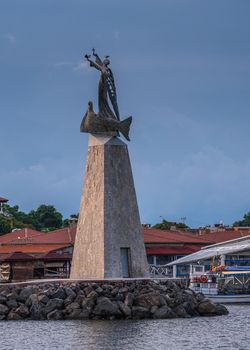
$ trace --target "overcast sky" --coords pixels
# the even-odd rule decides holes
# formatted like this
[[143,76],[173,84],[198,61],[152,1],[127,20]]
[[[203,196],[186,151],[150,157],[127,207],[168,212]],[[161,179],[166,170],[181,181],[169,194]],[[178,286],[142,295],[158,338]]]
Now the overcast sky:
[[223,220],[227,225],[242,217],[245,212],[250,211],[250,115],[250,1],[246,0],[125,0],[90,0],[0,0],[0,147],[1,153],[0,196],[10,198],[10,205],[19,204],[21,210],[28,211],[43,203],[54,205],[65,217],[78,211],[86,156],[88,135],[79,133],[79,126],[89,100],[93,100],[97,111],[97,90],[99,75],[84,62],[83,55],[95,47],[100,56],[110,55],[111,65],[116,81],[119,107],[122,117],[134,116],[129,147],[142,222],[157,223],[163,217],[174,221],[186,216],[188,225],[197,226],[216,223]]

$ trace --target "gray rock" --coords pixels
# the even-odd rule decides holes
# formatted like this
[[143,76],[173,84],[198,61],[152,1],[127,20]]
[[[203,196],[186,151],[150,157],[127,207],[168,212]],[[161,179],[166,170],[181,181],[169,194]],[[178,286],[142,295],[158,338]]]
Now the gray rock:
[[74,300],[76,297],[76,293],[71,289],[73,288],[71,288],[67,286],[66,285],[65,289],[64,289],[67,296],[68,297],[72,298]]
[[21,305],[17,308],[15,312],[21,316],[23,318],[24,318],[28,317],[30,313],[28,307],[23,304]]
[[65,318],[66,319],[88,319],[90,316],[90,312],[91,311],[87,310],[76,309],[71,312],[71,313],[66,315]]
[[192,316],[190,315],[189,315],[183,305],[178,305],[180,306],[175,307],[173,310],[175,314],[179,317],[184,318],[189,318]]
[[93,288],[90,286],[88,286],[84,288],[84,292],[86,296],[87,297],[89,296],[87,295],[93,291]]
[[47,319],[50,320],[59,320],[63,319],[63,315],[61,310],[53,310],[53,311],[47,314]]
[[124,287],[119,289],[119,293],[124,294],[122,293],[127,293],[129,291],[128,288]]
[[34,302],[33,302],[30,308],[30,318],[36,320],[41,320],[45,319],[44,312],[43,313],[44,308],[44,304],[41,303],[37,301],[36,301]]
[[5,305],[0,304],[0,315],[5,315],[9,312],[9,308]]
[[7,320],[21,320],[22,318],[19,314],[12,310],[11,310],[8,315],[7,318]]
[[209,299],[204,299],[198,304],[197,309],[198,313],[202,316],[204,316],[227,315],[228,313],[228,311],[226,307],[220,304],[216,304],[212,303]]
[[201,302],[202,300],[206,299],[206,298],[203,293],[197,293],[195,296],[197,302]]
[[29,307],[34,303],[39,301],[38,299],[38,295],[36,294],[31,294],[27,299],[25,303],[25,305]]
[[117,304],[119,308],[124,315],[124,316],[129,317],[131,316],[131,308],[125,304],[121,301],[117,301]]
[[66,297],[68,298],[64,299],[64,306],[66,307],[74,301],[74,298],[70,297]]
[[163,299],[159,293],[160,292],[151,292],[147,293],[141,294],[139,296],[135,297],[134,301],[134,305],[143,307],[147,308],[151,308],[153,306],[161,306],[164,300],[165,305],[166,304],[165,300]]
[[50,299],[46,305],[44,309],[44,313],[47,314],[55,310],[56,309],[60,309],[58,310],[62,309],[64,302],[63,300],[58,298],[53,298],[55,299]]
[[132,293],[128,293],[125,298],[124,303],[126,305],[130,307],[132,307],[134,299],[134,297]]
[[124,294],[122,294],[118,293],[118,295],[117,293],[113,299],[117,301],[122,301],[123,302],[125,298]]
[[38,296],[38,301],[42,302],[43,304],[47,304],[50,299],[49,298],[46,294],[41,294],[39,295]]
[[70,304],[66,307],[65,311],[69,314],[70,314],[73,310],[80,309],[80,305],[76,302],[74,302]]
[[103,289],[99,286],[100,287],[96,288],[95,292],[99,294],[97,295],[101,295],[103,293]]
[[117,295],[119,291],[119,289],[120,288],[116,287],[112,289],[110,294],[113,296]]
[[7,301],[7,297],[3,295],[0,295],[0,304],[2,304],[6,302]]
[[28,287],[24,287],[21,291],[18,297],[18,301],[24,302],[28,299],[30,295],[34,293],[35,289],[35,288],[31,286],[26,286]]
[[197,305],[190,302],[184,302],[182,305],[188,314],[193,317],[199,316],[199,312],[197,310]]
[[6,316],[4,315],[0,315],[0,321],[7,319],[6,318]]
[[61,287],[60,287],[53,293],[51,293],[51,299],[64,299],[66,298],[66,294],[63,288]]
[[18,307],[18,304],[16,300],[14,299],[9,299],[11,300],[7,300],[6,303],[6,304],[8,307],[13,309]]
[[78,294],[74,301],[77,302],[80,306],[85,299],[86,299],[85,295],[79,294]]
[[135,318],[139,319],[148,318],[151,316],[150,312],[147,308],[139,306],[133,306],[132,309],[132,317]]
[[224,305],[220,304],[216,304],[216,315],[221,316],[221,315],[225,315],[229,314],[229,311],[228,310]]
[[154,318],[158,319],[173,318],[177,317],[177,316],[169,307],[165,305],[166,306],[162,306],[155,311],[153,315]]
[[[93,313],[96,315],[101,316],[105,318],[110,316],[114,316],[118,317],[122,315],[122,314],[117,305],[117,304],[114,303],[110,301],[111,300],[105,297],[100,297],[102,298],[98,298],[96,307],[94,308]],[[102,300],[99,300],[100,299]]]
[[98,295],[95,291],[91,291],[87,296],[88,299],[91,299],[96,300],[98,296]]
[[7,295],[8,300],[16,300],[18,298],[18,294],[16,292],[12,292]]

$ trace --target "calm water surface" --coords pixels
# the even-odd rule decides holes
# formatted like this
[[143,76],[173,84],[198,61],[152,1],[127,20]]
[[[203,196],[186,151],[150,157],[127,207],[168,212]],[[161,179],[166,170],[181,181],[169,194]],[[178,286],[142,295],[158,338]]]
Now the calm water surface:
[[0,322],[0,350],[7,350],[14,349],[16,350],[83,349],[93,350],[94,349],[148,349],[152,350],[171,349],[233,349],[250,350],[250,305],[239,305],[237,306],[228,306],[230,314],[222,317],[164,320],[112,321],[26,321]]

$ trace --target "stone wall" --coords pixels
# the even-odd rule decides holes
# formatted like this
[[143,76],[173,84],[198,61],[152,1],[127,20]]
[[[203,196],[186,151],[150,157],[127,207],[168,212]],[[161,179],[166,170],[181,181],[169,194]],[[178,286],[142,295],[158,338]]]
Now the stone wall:
[[117,319],[169,318],[224,315],[228,313],[227,309],[222,305],[212,303],[201,294],[197,294],[180,283],[176,283],[170,280],[131,280],[107,281],[81,281],[77,282],[69,281],[58,281],[28,284],[12,284],[0,285],[0,320],[17,320],[28,319],[39,320],[86,319],[106,319],[110,320]]

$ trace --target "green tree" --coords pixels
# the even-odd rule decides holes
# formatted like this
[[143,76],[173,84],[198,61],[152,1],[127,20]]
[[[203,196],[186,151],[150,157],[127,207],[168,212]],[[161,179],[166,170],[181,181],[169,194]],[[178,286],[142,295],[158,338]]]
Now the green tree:
[[250,227],[250,212],[249,212],[244,215],[242,220],[234,222],[233,225],[233,226],[246,227]]
[[11,232],[11,225],[8,219],[7,220],[4,216],[0,215],[0,235]]
[[174,226],[178,229],[187,229],[189,228],[186,224],[182,223],[171,222],[166,220],[167,219],[163,219],[161,223],[158,223],[153,226],[155,228],[163,230],[170,230],[171,227]]
[[50,205],[45,205],[43,204],[38,207],[35,211],[33,210],[28,213],[28,217],[33,226],[38,230],[49,231],[59,228],[61,228],[63,223],[63,218],[62,214],[57,211],[54,206]]

